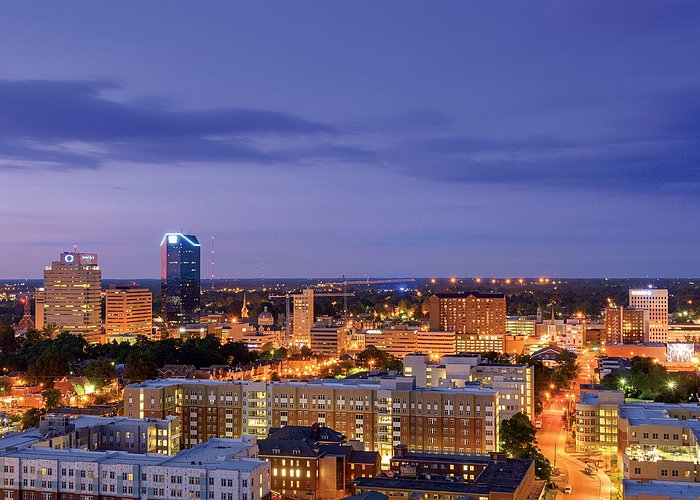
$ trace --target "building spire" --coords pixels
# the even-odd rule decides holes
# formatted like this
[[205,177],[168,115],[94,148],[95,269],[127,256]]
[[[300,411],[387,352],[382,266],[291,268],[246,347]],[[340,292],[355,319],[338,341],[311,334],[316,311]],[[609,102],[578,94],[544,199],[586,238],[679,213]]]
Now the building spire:
[[249,316],[249,312],[247,307],[246,298],[246,294],[244,291],[243,304],[241,312],[241,319],[250,317]]
[[23,299],[24,305],[24,311],[23,318],[19,321],[18,326],[20,330],[27,330],[35,328],[35,323],[31,316],[30,301],[30,296],[26,295]]

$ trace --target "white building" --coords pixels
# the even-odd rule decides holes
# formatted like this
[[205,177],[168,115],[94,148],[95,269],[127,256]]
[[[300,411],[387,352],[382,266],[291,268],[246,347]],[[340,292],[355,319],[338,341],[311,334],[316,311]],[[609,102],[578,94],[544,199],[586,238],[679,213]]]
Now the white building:
[[535,416],[534,379],[534,368],[526,364],[506,364],[482,362],[480,355],[450,355],[444,356],[437,362],[432,362],[428,356],[420,354],[409,354],[404,359],[404,375],[415,377],[416,387],[441,387],[450,388],[463,387],[478,383],[480,387],[491,389],[498,392],[499,411],[501,419],[508,419],[520,411],[534,421]]
[[171,457],[161,455],[92,451],[76,449],[28,448],[19,449],[9,448],[0,452],[3,467],[0,471],[0,488],[4,499],[31,499],[42,500],[70,498],[78,499],[107,498],[141,498],[160,499],[187,498],[237,500],[259,500],[269,495],[270,467],[268,462],[257,459],[257,446],[253,440],[214,439]]

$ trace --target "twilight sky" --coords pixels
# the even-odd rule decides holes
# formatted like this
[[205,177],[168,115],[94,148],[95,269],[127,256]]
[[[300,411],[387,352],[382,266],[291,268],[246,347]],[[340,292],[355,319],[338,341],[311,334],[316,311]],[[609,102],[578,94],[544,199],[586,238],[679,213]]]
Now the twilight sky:
[[398,1],[324,1],[168,2],[3,2],[0,9],[0,217],[6,258],[0,260],[0,278],[41,277],[43,267],[69,248],[98,252],[105,278],[158,277],[160,238],[165,231],[192,231],[204,243],[203,276],[209,275],[210,236],[216,236],[217,277],[302,276],[700,276],[700,3],[692,1]]

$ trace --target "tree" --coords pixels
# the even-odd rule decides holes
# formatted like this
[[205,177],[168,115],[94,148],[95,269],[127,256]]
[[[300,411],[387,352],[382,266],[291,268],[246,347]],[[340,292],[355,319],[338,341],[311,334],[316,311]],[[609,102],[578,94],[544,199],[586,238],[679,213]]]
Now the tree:
[[61,406],[61,395],[60,391],[54,388],[44,389],[41,393],[44,399],[44,406],[47,411],[55,410]]
[[42,410],[35,408],[31,408],[25,412],[22,416],[21,425],[22,430],[37,427],[39,426],[40,418],[43,414]]
[[512,418],[501,421],[499,444],[502,451],[515,458],[529,458],[535,460],[535,470],[536,476],[540,479],[549,480],[551,473],[551,465],[548,459],[546,459],[537,446],[534,427],[528,418],[518,411]]
[[535,428],[527,417],[523,414],[519,412],[509,419],[502,420],[500,427],[500,450],[514,457],[524,457],[536,441],[535,434]]
[[309,347],[304,345],[304,346],[301,347],[300,352],[301,356],[305,358],[311,357],[313,354],[313,353]]
[[84,374],[94,386],[99,388],[109,384],[114,377],[115,372],[113,363],[103,358],[87,364],[84,368]]
[[158,372],[158,367],[156,364],[154,359],[150,353],[142,351],[131,351],[127,357],[124,372],[125,377],[128,382],[142,382],[145,380],[157,378]]
[[554,358],[557,364],[554,370],[554,379],[559,387],[568,388],[571,382],[577,378],[579,373],[579,368],[577,364],[577,356],[572,351],[564,350]]
[[18,346],[15,332],[14,328],[10,325],[6,324],[2,324],[0,327],[0,352],[5,355],[15,352]]
[[69,368],[64,358],[59,354],[52,350],[47,350],[33,363],[27,368],[27,375],[31,380],[43,382],[45,386],[52,386],[54,379],[62,377],[69,373]]
[[482,358],[490,363],[510,363],[510,359],[508,355],[503,353],[500,353],[496,351],[490,351],[481,354]]

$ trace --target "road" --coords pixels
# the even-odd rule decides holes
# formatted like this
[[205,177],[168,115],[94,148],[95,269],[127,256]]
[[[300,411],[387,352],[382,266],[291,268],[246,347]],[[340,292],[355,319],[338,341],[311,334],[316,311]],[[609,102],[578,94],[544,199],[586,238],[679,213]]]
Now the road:
[[561,479],[555,479],[560,488],[558,495],[564,496],[563,487],[567,485],[572,485],[572,493],[565,496],[569,500],[587,500],[598,498],[606,500],[610,499],[609,482],[606,477],[585,475],[583,463],[565,453],[566,432],[563,427],[562,416],[562,403],[554,403],[551,407],[546,409],[541,415],[542,427],[537,433],[538,444],[544,455],[557,468],[566,476]]

